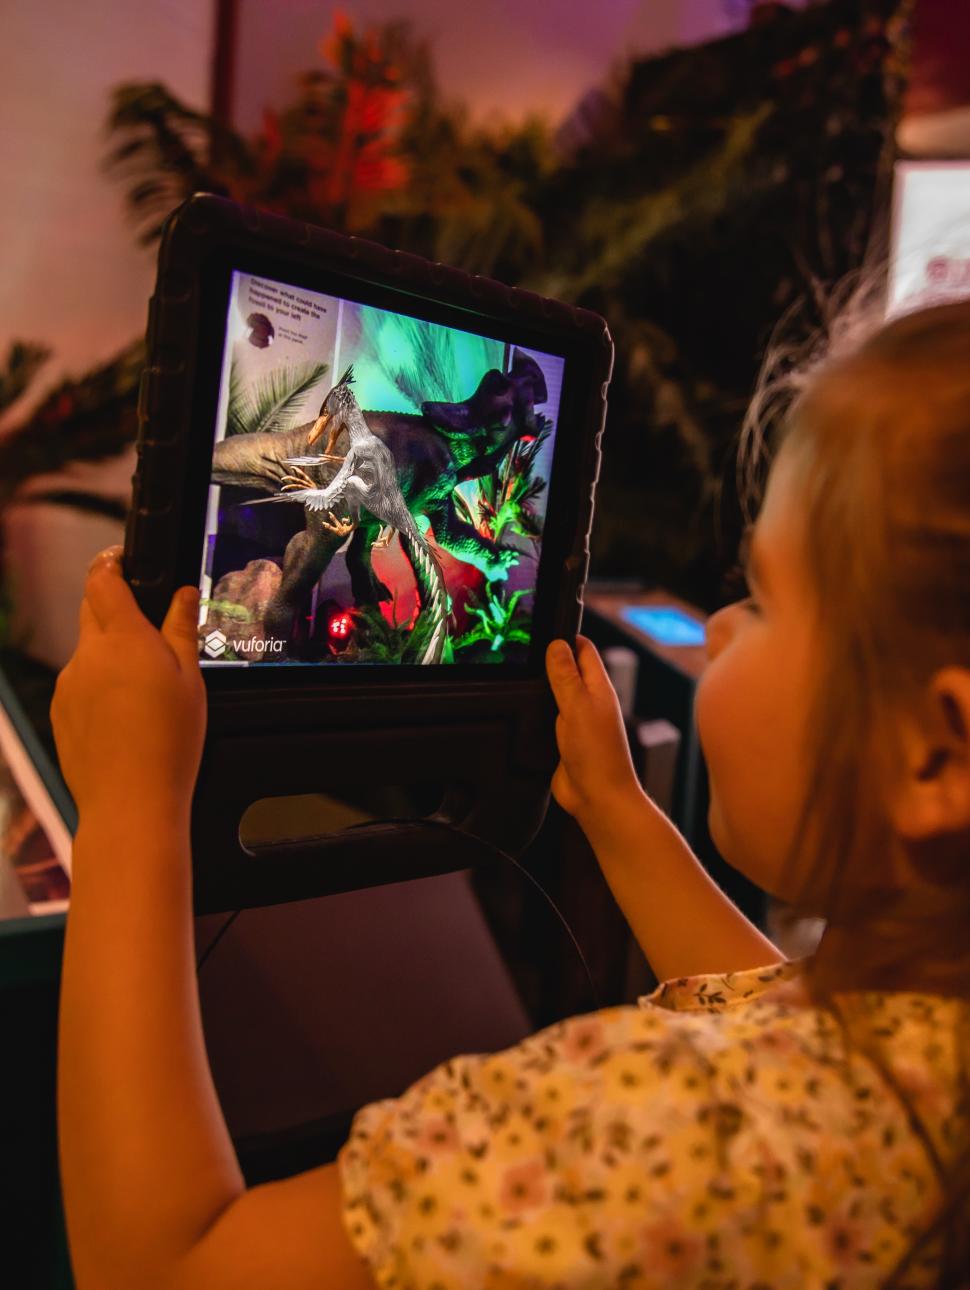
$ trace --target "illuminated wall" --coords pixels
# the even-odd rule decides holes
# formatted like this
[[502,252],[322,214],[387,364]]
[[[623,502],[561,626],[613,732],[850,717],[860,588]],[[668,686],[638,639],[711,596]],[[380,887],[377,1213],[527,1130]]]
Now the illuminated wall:
[[60,371],[82,372],[97,360],[109,358],[143,329],[153,270],[153,253],[138,248],[122,214],[120,186],[100,172],[109,88],[124,79],[157,79],[195,104],[207,102],[212,18],[209,0],[167,0],[161,5],[135,6],[125,0],[46,0],[41,4],[4,4],[0,47],[0,103],[4,128],[0,132],[0,173],[4,198],[0,206],[0,353],[14,337],[46,342],[56,353],[45,372],[48,380]]

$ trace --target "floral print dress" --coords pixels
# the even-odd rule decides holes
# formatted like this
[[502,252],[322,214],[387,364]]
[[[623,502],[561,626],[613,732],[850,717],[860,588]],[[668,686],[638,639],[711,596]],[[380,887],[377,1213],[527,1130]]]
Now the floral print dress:
[[[932,1154],[945,1164],[966,1128],[958,1092],[957,1022],[966,1019],[967,1002],[925,994],[860,992],[838,996],[839,1004],[880,1048],[874,1058],[850,1045],[832,1012],[811,1006],[800,980],[803,962],[667,982],[633,1007],[617,1007],[563,1021],[496,1055],[458,1057],[430,1073],[400,1097],[361,1109],[340,1157],[346,1231],[380,1286],[400,1290],[641,1290],[662,1286],[703,1290],[846,1290],[879,1286],[941,1202]],[[931,1286],[938,1249],[907,1270],[905,1286]],[[928,1131],[927,1141],[912,1128],[903,1098],[911,1101]]]

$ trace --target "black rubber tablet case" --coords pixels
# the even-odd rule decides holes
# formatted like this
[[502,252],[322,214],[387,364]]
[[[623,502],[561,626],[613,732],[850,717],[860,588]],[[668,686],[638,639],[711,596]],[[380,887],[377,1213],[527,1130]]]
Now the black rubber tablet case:
[[[252,686],[242,671],[237,688],[210,687],[208,737],[193,807],[193,843],[196,907],[201,912],[257,906],[452,871],[491,858],[490,843],[514,854],[527,846],[543,819],[555,760],[554,707],[544,676],[508,681],[483,668],[481,678],[453,677],[446,665],[422,669],[422,676],[345,677],[329,666],[309,669],[305,682]],[[203,267],[213,252],[266,250],[423,298],[474,310],[478,316],[523,324],[583,348],[591,375],[576,425],[581,433],[574,496],[565,500],[572,518],[552,631],[570,640],[578,630],[613,345],[604,320],[596,315],[361,240],[248,209],[209,195],[196,195],[170,217],[161,244],[156,291],[149,310],[148,361],[140,389],[138,463],[125,555],[125,572],[146,615],[159,624],[180,576],[176,553],[191,434],[213,435],[212,424],[192,427],[200,336]],[[239,822],[248,805],[261,798],[316,793],[339,794],[364,780],[404,785],[435,780],[449,786],[436,817],[463,831],[464,839],[439,826],[380,823],[321,838],[302,838],[251,851],[239,844]]]

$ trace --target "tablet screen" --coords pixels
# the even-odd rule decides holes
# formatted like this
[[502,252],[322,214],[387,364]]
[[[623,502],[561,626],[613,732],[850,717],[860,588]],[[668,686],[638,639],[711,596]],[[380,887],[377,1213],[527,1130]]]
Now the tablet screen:
[[520,664],[528,657],[565,361],[556,355],[250,273],[232,271],[201,564],[200,657],[204,666]]

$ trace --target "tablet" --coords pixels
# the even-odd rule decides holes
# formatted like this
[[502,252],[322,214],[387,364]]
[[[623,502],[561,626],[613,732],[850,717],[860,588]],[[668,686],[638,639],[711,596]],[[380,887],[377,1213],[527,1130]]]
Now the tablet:
[[592,314],[350,238],[198,195],[171,217],[164,235],[149,325],[149,360],[140,397],[139,467],[126,545],[125,570],[146,612],[158,622],[175,587],[189,581],[200,587],[199,654],[207,682],[235,687],[339,676],[439,678],[539,677],[548,640],[575,632],[578,624],[612,346],[604,321]]

